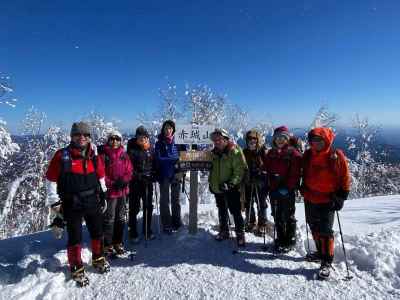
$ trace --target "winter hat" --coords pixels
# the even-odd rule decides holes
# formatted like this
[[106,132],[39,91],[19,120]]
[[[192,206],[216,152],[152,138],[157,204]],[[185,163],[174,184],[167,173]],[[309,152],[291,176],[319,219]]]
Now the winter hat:
[[78,134],[89,135],[90,135],[91,131],[90,125],[88,123],[82,122],[76,122],[72,124],[70,135],[71,137]]
[[136,130],[135,137],[138,138],[140,136],[144,136],[148,138],[149,138],[149,134],[147,130],[144,126],[139,126]]
[[223,137],[224,138],[229,140],[230,138],[229,133],[224,129],[220,128],[216,128],[210,135],[210,139],[212,140],[217,136],[215,135],[219,135]]
[[122,134],[117,130],[113,130],[109,132],[107,136],[108,141],[111,137],[116,136],[120,138],[122,141]]
[[279,126],[281,127],[278,127],[274,130],[273,139],[275,139],[279,136],[282,136],[285,137],[289,142],[291,135],[289,131],[288,127],[284,126]]
[[167,125],[170,125],[168,126],[172,127],[173,131],[173,136],[175,132],[175,122],[171,120],[166,120],[163,124],[161,130],[161,134],[164,135],[164,130]]

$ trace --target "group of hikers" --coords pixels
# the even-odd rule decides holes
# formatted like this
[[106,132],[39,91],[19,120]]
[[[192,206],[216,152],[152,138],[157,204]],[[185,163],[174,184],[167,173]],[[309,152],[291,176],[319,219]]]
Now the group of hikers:
[[[128,238],[133,243],[140,243],[139,227],[144,240],[151,240],[155,237],[152,229],[153,201],[157,182],[160,190],[159,203],[162,233],[171,235],[182,227],[180,196],[183,173],[176,166],[179,159],[179,152],[186,150],[185,145],[175,144],[174,136],[176,128],[173,121],[167,120],[163,124],[155,145],[151,145],[149,132],[142,126],[138,127],[134,138],[130,139],[125,150],[121,133],[114,130],[109,133],[105,144],[96,147],[91,141],[91,127],[85,122],[73,123],[71,130],[71,141],[68,146],[57,151],[51,161],[46,174],[47,182],[47,202],[52,214],[61,216],[67,231],[67,255],[72,279],[83,285],[88,283],[81,256],[82,224],[84,219],[91,238],[92,266],[102,274],[111,270],[107,259],[126,253],[123,241],[126,218],[128,214]],[[271,148],[267,149],[260,133],[254,129],[247,132],[245,137],[246,145],[243,150],[231,138],[225,129],[215,129],[210,135],[213,145],[211,167],[209,171],[209,190],[215,197],[218,213],[219,229],[215,239],[221,241],[231,238],[229,212],[233,215],[237,248],[245,247],[245,232],[252,232],[257,235],[265,235],[267,216],[267,198],[270,203],[275,226],[274,252],[289,252],[296,244],[295,198],[299,191],[304,198],[306,221],[311,231],[317,251],[308,253],[306,259],[321,262],[319,276],[328,278],[334,253],[334,238],[333,234],[334,212],[340,210],[348,196],[350,188],[350,177],[347,161],[342,151],[331,146],[335,136],[331,128],[314,128],[308,134],[308,148],[304,153],[297,140],[285,125],[274,129]],[[137,217],[142,206],[142,226],[138,226]],[[241,199],[244,199],[245,215],[243,219]],[[257,205],[257,217],[254,209]]]

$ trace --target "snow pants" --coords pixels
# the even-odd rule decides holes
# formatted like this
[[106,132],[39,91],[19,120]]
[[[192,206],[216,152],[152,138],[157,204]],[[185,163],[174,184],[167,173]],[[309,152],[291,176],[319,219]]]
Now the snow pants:
[[104,214],[103,220],[104,242],[104,246],[108,247],[112,245],[121,244],[123,241],[123,236],[126,219],[126,196],[116,198],[111,198],[107,199],[107,209]]
[[277,246],[286,247],[293,247],[296,243],[296,225],[297,221],[295,217],[295,192],[290,190],[287,195],[283,196],[277,191],[271,191],[270,196],[271,208],[276,230],[277,237],[275,242]]
[[321,256],[322,260],[328,263],[332,263],[334,256],[334,238],[333,234],[334,214],[335,212],[330,209],[332,205],[328,204],[315,204],[310,202],[305,199],[304,204],[305,202],[306,221],[311,231],[317,250]]
[[91,239],[92,253],[92,257],[97,258],[103,256],[103,218],[97,193],[93,193],[88,196],[81,196],[71,195],[62,197],[63,214],[66,225],[68,237],[67,248],[68,260],[70,267],[82,265],[81,253],[82,231],[82,221],[84,219]]
[[145,236],[146,232],[146,224],[147,226],[147,235],[152,233],[151,227],[152,223],[153,203],[153,183],[150,181],[143,180],[140,180],[132,182],[131,187],[131,191],[129,197],[129,233],[131,238],[135,238],[138,237],[137,226],[137,216],[140,210],[141,202],[142,201],[143,214],[142,223],[143,221],[142,232]]
[[254,205],[255,204],[257,205],[257,209],[258,225],[264,225],[266,221],[267,197],[267,190],[266,185],[262,185],[254,183],[245,186],[245,200],[246,224],[255,224],[256,220]]
[[235,225],[235,231],[237,235],[244,233],[244,223],[241,211],[240,193],[237,189],[233,189],[223,193],[214,194],[215,196],[218,212],[220,231],[223,232],[223,231],[228,232],[229,230],[228,225],[228,209],[233,216]]
[[[181,185],[178,179],[173,179],[171,180],[167,178],[160,181],[160,208],[161,222],[164,229],[169,229],[173,228],[175,229],[179,228],[182,224],[181,217],[180,194],[180,189]],[[169,208],[171,203],[171,209]]]

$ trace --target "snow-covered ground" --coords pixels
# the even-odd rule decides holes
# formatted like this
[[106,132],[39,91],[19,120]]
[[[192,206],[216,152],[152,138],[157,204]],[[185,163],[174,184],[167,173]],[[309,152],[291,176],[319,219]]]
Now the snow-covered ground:
[[[400,299],[400,196],[388,196],[347,201],[341,216],[352,281],[342,280],[346,274],[343,254],[339,234],[336,235],[335,268],[333,279],[327,282],[317,281],[314,276],[319,264],[304,262],[303,257],[306,252],[306,233],[304,223],[304,210],[301,204],[297,205],[298,229],[298,241],[296,249],[285,255],[274,256],[272,253],[260,251],[263,239],[247,234],[247,250],[233,256],[231,240],[219,243],[213,240],[217,215],[214,205],[199,205],[199,231],[197,235],[189,235],[185,229],[172,236],[160,236],[146,246],[142,243],[137,246],[137,255],[133,261],[126,259],[111,260],[112,269],[110,273],[103,275],[93,273],[91,267],[87,267],[90,279],[90,286],[78,289],[68,278],[65,240],[54,240],[50,232],[46,232],[0,241],[0,299],[177,299],[376,299]],[[90,259],[90,252],[87,248],[88,240],[87,234],[85,238],[84,260],[88,263]],[[267,236],[267,243],[272,242],[271,238]],[[187,214],[184,219],[187,223]]]

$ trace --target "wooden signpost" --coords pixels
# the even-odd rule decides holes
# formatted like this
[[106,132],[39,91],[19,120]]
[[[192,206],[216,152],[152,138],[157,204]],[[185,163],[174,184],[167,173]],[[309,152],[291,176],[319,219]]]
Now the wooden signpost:
[[194,150],[195,146],[202,144],[206,145],[212,143],[209,137],[214,127],[206,125],[202,126],[194,124],[190,125],[177,125],[177,129],[175,135],[175,144],[189,144],[192,150],[180,152],[180,158],[177,164],[177,167],[180,171],[185,172],[190,171],[190,182],[189,205],[189,234],[197,234],[197,219],[198,197],[199,171],[208,171],[211,167],[211,151],[204,151]]

